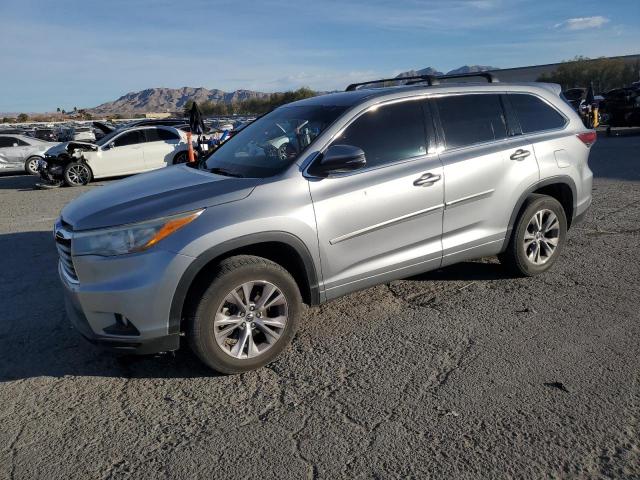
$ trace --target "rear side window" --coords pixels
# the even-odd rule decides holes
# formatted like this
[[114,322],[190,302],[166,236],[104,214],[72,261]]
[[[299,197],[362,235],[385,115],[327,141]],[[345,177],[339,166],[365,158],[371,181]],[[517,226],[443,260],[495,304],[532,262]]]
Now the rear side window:
[[176,134],[168,130],[159,128],[153,128],[151,129],[146,129],[145,131],[147,139],[147,142],[162,141],[178,140],[180,137]]
[[447,149],[458,148],[491,141],[507,138],[507,129],[505,116],[499,95],[489,94],[474,94],[472,95],[454,95],[446,97],[437,98],[435,102],[437,106],[445,138]]
[[0,137],[0,148],[12,147],[14,143],[18,143],[13,138],[9,137]]
[[123,134],[117,138],[114,142],[117,148],[119,147],[136,144],[145,142],[145,138],[143,132],[139,130],[135,130]]
[[538,97],[527,94],[509,94],[509,100],[518,118],[523,134],[555,129],[561,128],[565,125],[566,121],[564,117],[552,107]]
[[367,166],[375,167],[426,154],[426,141],[423,110],[420,101],[405,101],[369,110],[358,118],[338,137],[331,143],[335,145],[351,145],[361,148],[365,153]]

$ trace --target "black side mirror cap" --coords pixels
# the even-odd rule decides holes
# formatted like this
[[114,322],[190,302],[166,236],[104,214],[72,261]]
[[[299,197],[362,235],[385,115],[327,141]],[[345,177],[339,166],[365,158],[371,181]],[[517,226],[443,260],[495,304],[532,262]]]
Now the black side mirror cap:
[[325,177],[334,174],[347,173],[362,168],[366,165],[366,157],[364,152],[361,148],[349,145],[331,145],[325,152],[312,166],[308,172],[314,175]]

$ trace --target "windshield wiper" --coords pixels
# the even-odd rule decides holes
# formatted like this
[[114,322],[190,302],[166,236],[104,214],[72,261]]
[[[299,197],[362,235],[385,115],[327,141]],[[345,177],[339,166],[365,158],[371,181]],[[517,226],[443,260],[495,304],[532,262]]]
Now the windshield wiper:
[[211,174],[212,173],[231,177],[243,178],[243,175],[242,175],[238,173],[227,170],[223,168],[218,167],[214,167],[210,169]]

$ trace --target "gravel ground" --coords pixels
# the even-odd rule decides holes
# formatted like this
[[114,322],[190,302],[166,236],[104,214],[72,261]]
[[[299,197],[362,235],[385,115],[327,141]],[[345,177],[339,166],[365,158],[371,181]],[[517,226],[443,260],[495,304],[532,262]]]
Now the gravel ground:
[[567,248],[553,271],[534,279],[510,278],[491,257],[373,288],[308,311],[294,343],[275,363],[258,371],[231,377],[213,375],[188,351],[154,357],[116,358],[87,344],[71,329],[64,314],[50,226],[62,206],[87,188],[33,191],[34,177],[0,176],[0,246],[2,253],[0,327],[0,479],[27,478],[297,478],[412,477],[455,478],[640,478],[639,416],[640,412],[640,261],[640,134],[600,139],[593,150],[594,204],[585,222],[570,230]]

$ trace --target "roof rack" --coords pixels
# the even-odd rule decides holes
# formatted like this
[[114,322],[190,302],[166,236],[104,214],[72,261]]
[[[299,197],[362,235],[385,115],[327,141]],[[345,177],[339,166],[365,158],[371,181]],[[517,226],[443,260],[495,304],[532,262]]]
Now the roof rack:
[[498,83],[499,81],[497,77],[493,74],[488,72],[478,72],[474,73],[445,75],[438,76],[430,75],[422,75],[405,77],[401,77],[381,79],[358,83],[350,84],[345,91],[354,91],[363,86],[389,82],[405,82],[404,85],[413,85],[426,82],[428,86],[438,85],[441,80],[462,78],[479,77],[486,79],[488,83]]

